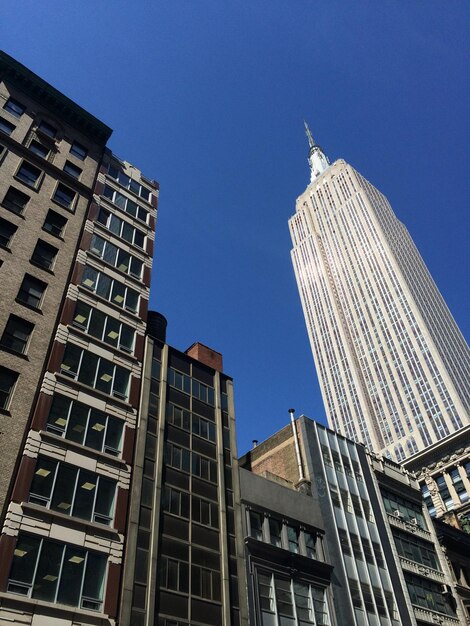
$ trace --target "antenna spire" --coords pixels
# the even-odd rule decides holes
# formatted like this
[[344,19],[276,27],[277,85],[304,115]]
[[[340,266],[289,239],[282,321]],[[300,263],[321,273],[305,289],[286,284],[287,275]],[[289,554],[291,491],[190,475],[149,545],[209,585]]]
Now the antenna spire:
[[325,154],[322,149],[314,140],[307,122],[304,120],[305,131],[308,139],[309,147],[308,163],[309,163],[311,175],[310,182],[312,183],[317,178],[329,167],[330,163],[328,158]]

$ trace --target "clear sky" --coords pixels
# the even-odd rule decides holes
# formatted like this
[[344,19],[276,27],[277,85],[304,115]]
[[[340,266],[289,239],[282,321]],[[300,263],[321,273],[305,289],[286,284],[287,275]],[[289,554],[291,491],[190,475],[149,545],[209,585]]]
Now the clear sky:
[[324,423],[324,412],[290,259],[290,239],[286,222],[295,210],[295,200],[310,182],[303,119],[308,119],[314,136],[332,160],[342,157],[352,164],[387,196],[399,218],[406,224],[464,334],[469,337],[469,207],[470,3],[411,0],[144,0],[24,0],[6,3],[0,10],[0,47],[115,129],[109,145],[114,152],[160,182],[161,189],[151,304],[168,318],[168,342],[183,351],[198,340],[224,353],[224,370],[234,377],[239,454],[246,452],[254,438],[262,440],[286,424],[290,407]]

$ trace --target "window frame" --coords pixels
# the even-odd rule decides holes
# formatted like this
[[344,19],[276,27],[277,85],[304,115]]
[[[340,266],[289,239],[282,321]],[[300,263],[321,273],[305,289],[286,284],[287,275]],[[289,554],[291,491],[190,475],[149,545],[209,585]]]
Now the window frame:
[[[15,389],[19,377],[19,373],[15,372],[15,371],[0,365],[0,410],[3,411],[8,412]],[[8,383],[8,388],[5,383]]]
[[[99,211],[96,221],[102,226],[131,245],[135,246],[141,250],[145,250],[146,233],[139,229],[129,222],[120,218],[114,213],[101,205]],[[131,239],[130,239],[124,235],[126,228],[132,229],[133,234]],[[138,236],[142,236],[142,245],[136,243],[136,239]],[[113,227],[113,222],[119,222],[117,229]]]
[[[57,184],[53,194],[51,200],[60,206],[68,210],[73,211],[77,200],[77,193],[72,189],[63,183],[59,181]],[[70,192],[71,196],[70,197],[70,201],[66,201],[67,196],[66,192]]]
[[[42,303],[43,303],[46,290],[48,285],[36,277],[26,273],[21,284],[17,295],[16,300],[22,304],[32,309],[39,311],[41,310]],[[37,298],[37,304],[35,305],[28,301],[28,298],[23,298],[22,293],[24,290],[30,297],[30,293],[23,289],[24,284],[28,279],[32,283],[36,283],[38,290],[42,287],[41,295]]]
[[10,137],[16,128],[16,126],[15,125],[4,118],[0,116],[0,132]]
[[[127,251],[99,235],[94,233],[91,240],[89,251],[95,256],[110,266],[127,275],[137,280],[141,281],[142,279],[144,264],[143,260],[133,255]],[[140,271],[136,272],[134,268],[136,263]]]
[[[96,308],[89,305],[81,300],[77,300],[76,303],[72,325],[93,337],[106,344],[130,354],[134,353],[136,341],[136,333],[135,329],[121,321],[117,318],[103,312]],[[100,315],[104,317],[101,334],[93,332],[93,324]],[[107,340],[106,337],[109,337],[112,332],[116,334],[116,330],[112,330],[108,333],[108,329],[113,323],[117,325],[119,329],[116,336],[116,343]],[[126,330],[132,332],[132,340],[130,346],[123,341],[123,335]],[[83,307],[89,308],[88,315],[84,317],[84,311],[80,312],[78,308]],[[79,322],[78,317],[85,318]]]
[[25,113],[26,107],[17,100],[13,98],[9,97],[2,109],[18,119]]
[[[30,262],[39,267],[49,272],[53,272],[59,250],[47,242],[41,239],[38,239],[30,260]],[[49,263],[45,263],[40,260],[39,251],[42,247],[44,251],[54,251]]]
[[[7,191],[2,201],[2,205],[8,210],[12,212],[13,214],[22,216],[25,209],[30,199],[30,197],[22,191],[16,188],[17,187],[10,186]],[[14,201],[15,199],[12,200],[9,196],[16,196],[17,201],[20,198],[24,200],[24,204],[19,203]],[[21,210],[16,210],[18,206]]]
[[5,219],[0,217],[0,248],[10,250],[10,245],[16,232],[18,228],[15,224]]
[[[30,321],[13,314],[10,314],[0,339],[0,347],[16,354],[26,356],[28,351],[35,325]],[[20,342],[22,346],[22,350],[18,350],[13,346],[15,342]],[[23,332],[24,338],[19,337],[13,334],[19,330]],[[5,344],[5,339],[11,336],[12,345]],[[9,325],[16,323],[17,327],[13,329],[9,329]],[[24,328],[20,328],[22,324]]]
[[[141,294],[125,284],[113,278],[104,272],[96,269],[86,264],[85,266],[80,285],[83,288],[94,293],[99,297],[102,298],[111,304],[134,314],[138,314]],[[106,283],[108,280],[108,285],[102,288],[109,293],[105,295],[100,293],[101,283]],[[135,308],[129,304],[130,296],[135,297],[136,303]],[[122,293],[118,293],[121,289]]]
[[88,149],[77,141],[74,140],[71,145],[70,148],[69,153],[71,154],[76,158],[82,161],[84,161],[86,158],[88,154]]
[[[42,228],[43,231],[48,233],[51,235],[60,239],[63,239],[63,235],[67,224],[68,223],[68,219],[53,209],[49,209],[44,220]],[[61,219],[57,221],[62,221],[63,219],[63,224],[59,231],[56,224],[51,221],[47,222],[50,218],[51,214]],[[51,224],[51,228],[47,228],[47,224]]]
[[[20,163],[15,173],[14,178],[31,189],[37,190],[39,188],[44,176],[44,173],[41,169],[30,163],[27,160],[23,159]],[[30,171],[34,170],[38,174],[34,179],[34,176],[29,177],[29,176],[21,174],[22,170],[26,170],[30,167]]]

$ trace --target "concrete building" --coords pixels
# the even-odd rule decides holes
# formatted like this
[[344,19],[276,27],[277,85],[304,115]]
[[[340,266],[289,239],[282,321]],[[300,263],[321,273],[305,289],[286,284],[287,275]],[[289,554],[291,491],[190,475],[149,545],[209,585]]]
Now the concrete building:
[[243,563],[243,544],[239,542],[241,532],[238,469],[236,453],[232,379],[223,373],[221,354],[197,342],[183,353],[165,344],[165,320],[156,313],[150,313],[137,439],[124,579],[121,606],[120,624],[128,626],[184,626],[236,626],[247,624],[246,587]]
[[284,428],[240,459],[242,505],[244,510],[250,609],[254,624],[264,626],[308,624],[362,626],[421,626],[438,623],[448,626],[466,625],[464,609],[456,590],[456,584],[437,539],[431,518],[423,503],[418,483],[411,474],[389,459],[369,452],[361,446],[303,416],[292,425]]
[[470,371],[470,351],[405,227],[396,217],[386,198],[342,158],[330,165],[323,151],[314,141],[307,126],[311,180],[305,192],[297,199],[295,215],[288,221],[293,244],[292,259],[329,425],[338,432],[400,462],[434,445],[469,425]]
[[0,540],[0,623],[15,623],[34,626],[96,625],[115,624],[118,614],[141,379],[157,205],[158,185],[104,147],[111,132],[109,128],[3,52],[0,56],[0,281],[3,289],[0,316],[0,422],[1,428],[0,491],[3,506]]

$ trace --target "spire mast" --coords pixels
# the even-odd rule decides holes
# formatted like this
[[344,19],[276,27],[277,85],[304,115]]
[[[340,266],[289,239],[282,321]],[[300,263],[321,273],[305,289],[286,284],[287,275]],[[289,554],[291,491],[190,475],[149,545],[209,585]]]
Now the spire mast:
[[330,165],[329,159],[325,154],[322,149],[314,140],[307,122],[304,119],[304,124],[309,146],[308,162],[310,167],[311,174],[310,181],[311,183],[323,173]]

